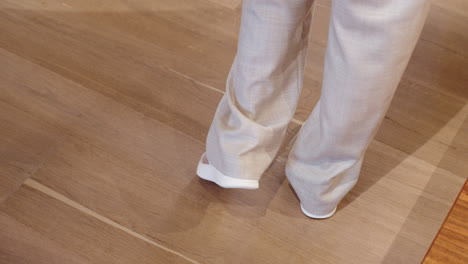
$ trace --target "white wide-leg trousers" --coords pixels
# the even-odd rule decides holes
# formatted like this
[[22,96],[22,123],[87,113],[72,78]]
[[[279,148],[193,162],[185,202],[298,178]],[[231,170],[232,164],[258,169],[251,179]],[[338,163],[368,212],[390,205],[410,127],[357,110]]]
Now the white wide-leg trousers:
[[[304,213],[320,218],[330,216],[340,201],[357,182],[365,151],[373,138],[385,114],[417,41],[427,15],[430,4],[428,0],[333,0],[321,96],[312,113],[301,129],[287,161],[286,176],[297,193]],[[258,188],[258,181],[277,153],[288,125],[294,115],[301,89],[304,72],[311,20],[312,0],[244,0],[237,54],[228,77],[226,92],[219,105],[207,137],[207,151],[200,162],[197,175],[227,188]]]

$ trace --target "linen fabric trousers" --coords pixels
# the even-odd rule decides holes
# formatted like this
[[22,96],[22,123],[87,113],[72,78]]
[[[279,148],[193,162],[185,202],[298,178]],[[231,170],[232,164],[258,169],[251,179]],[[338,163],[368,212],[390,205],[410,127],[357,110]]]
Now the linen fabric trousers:
[[[318,215],[328,215],[357,182],[364,155],[386,112],[418,39],[430,6],[429,0],[333,0],[324,68],[322,91],[321,96],[307,121],[303,125],[291,150],[286,165],[286,175],[299,197],[303,210]],[[257,182],[277,154],[287,127],[295,112],[302,85],[311,23],[312,0],[244,0],[237,53],[227,80],[226,92],[219,105],[208,134],[206,160],[220,175],[249,182]]]

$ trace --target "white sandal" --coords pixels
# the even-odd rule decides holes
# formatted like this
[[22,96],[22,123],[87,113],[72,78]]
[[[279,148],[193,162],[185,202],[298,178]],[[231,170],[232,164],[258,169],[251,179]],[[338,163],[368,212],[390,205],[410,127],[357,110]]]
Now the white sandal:
[[337,207],[334,208],[333,211],[325,215],[318,215],[307,212],[303,207],[301,203],[301,209],[303,213],[307,216],[311,218],[318,219],[325,219],[330,217],[334,215],[337,209]]
[[201,158],[197,170],[197,175],[201,178],[215,183],[221,187],[226,188],[252,189],[259,189],[259,184],[258,180],[241,179],[230,177],[225,175],[219,171],[212,165],[211,165],[206,157],[206,153],[204,153]]

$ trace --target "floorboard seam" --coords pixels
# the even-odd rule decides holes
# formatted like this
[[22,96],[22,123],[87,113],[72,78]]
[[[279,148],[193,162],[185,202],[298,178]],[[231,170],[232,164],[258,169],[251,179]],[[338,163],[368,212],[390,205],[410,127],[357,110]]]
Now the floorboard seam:
[[[219,89],[203,83],[189,76],[175,70],[170,68],[167,69],[172,72],[190,80],[194,82],[211,90],[215,91],[224,95],[225,93],[225,92]],[[293,117],[292,122],[298,124],[298,125],[302,125],[305,123],[302,121],[294,118]]]
[[197,264],[201,264],[194,260],[189,258],[181,253],[180,253],[165,246],[157,243],[150,239],[140,234],[135,232],[130,229],[119,224],[106,217],[99,214],[72,200],[53,190],[30,178],[29,178],[24,181],[24,185],[28,186],[34,189],[54,198],[83,213],[97,219],[122,231],[134,237],[144,241],[152,245],[171,253],[180,257],[192,263]]

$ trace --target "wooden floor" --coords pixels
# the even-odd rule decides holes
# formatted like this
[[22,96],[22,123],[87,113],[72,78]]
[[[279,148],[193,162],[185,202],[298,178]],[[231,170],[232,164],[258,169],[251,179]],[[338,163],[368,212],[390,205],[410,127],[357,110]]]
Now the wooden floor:
[[468,263],[468,221],[467,223],[468,215],[468,183],[467,181],[444,223],[439,231],[426,256],[423,262],[425,264],[437,264],[456,263],[463,264]]
[[[297,199],[284,176],[285,147],[278,159],[262,178],[260,191],[224,190],[196,178],[195,170],[199,157],[203,152],[206,134],[218,102],[223,94],[225,80],[235,52],[239,17],[239,0],[1,0],[0,6],[0,263],[355,263],[420,263],[468,175],[468,3],[462,0],[436,0],[414,54],[381,128],[366,157],[359,183],[344,200],[333,218],[320,221],[308,219],[301,213]],[[315,7],[309,60],[302,98],[295,119],[288,132],[288,140],[296,133],[319,97],[330,4],[328,0],[319,0]]]

